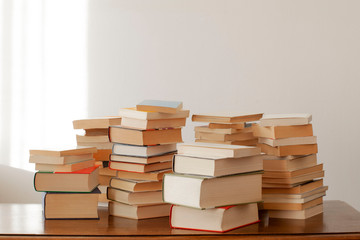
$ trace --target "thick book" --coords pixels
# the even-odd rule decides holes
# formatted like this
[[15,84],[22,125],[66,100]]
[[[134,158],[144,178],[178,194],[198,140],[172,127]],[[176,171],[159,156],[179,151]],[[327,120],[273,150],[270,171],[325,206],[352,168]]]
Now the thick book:
[[163,170],[145,173],[140,173],[124,171],[117,171],[117,177],[126,179],[139,180],[158,181],[160,181],[163,177],[163,175],[167,173],[171,173],[173,171],[170,169],[168,170]]
[[257,155],[261,154],[260,148],[256,147],[248,146],[243,146],[231,145],[221,144],[203,143],[197,142],[195,143],[190,143],[178,144],[178,154],[182,155],[198,157],[204,157],[204,158],[208,157],[212,158],[216,157],[231,158],[235,158],[251,156]]
[[282,126],[301,125],[305,125],[310,123],[312,119],[312,115],[307,113],[303,113],[305,114],[270,114],[264,115],[260,121],[260,125],[263,126]]
[[130,172],[144,173],[162,170],[169,169],[171,169],[172,165],[172,161],[160,162],[148,164],[133,163],[114,161],[110,161],[110,163],[109,168],[113,170],[129,171]]
[[138,192],[131,192],[123,190],[110,187],[107,190],[107,198],[110,200],[133,205],[155,204],[159,204],[163,203],[162,196],[162,191],[158,191]]
[[217,141],[241,141],[255,139],[255,138],[252,132],[240,132],[229,134],[218,133],[202,132],[195,132],[195,138],[199,139],[203,139]]
[[153,191],[157,191],[162,190],[162,181],[154,181],[136,180],[126,179],[116,178],[112,178],[109,185],[110,187],[120,189],[131,192],[136,192]]
[[151,146],[140,146],[115,143],[112,150],[113,152],[111,153],[118,155],[136,156],[141,157],[149,157],[161,155],[174,152],[177,150],[176,144],[167,144]]
[[221,113],[219,114],[194,114],[192,117],[192,121],[197,122],[222,123],[240,123],[252,121],[256,121],[262,118],[263,114],[264,113]]
[[296,145],[311,144],[315,144],[317,143],[317,139],[316,136],[309,136],[305,137],[301,137],[289,138],[277,139],[263,138],[259,138],[259,143],[266,144],[273,147],[281,146]]
[[99,170],[98,167],[89,167],[91,168],[84,169],[74,172],[69,172],[65,173],[61,172],[36,172],[34,176],[34,187],[36,191],[57,192],[90,192],[97,187],[98,183],[99,185],[98,178],[98,174]]
[[231,124],[227,123],[209,123],[209,125],[208,125],[210,129],[236,129],[240,130],[245,128],[245,123],[235,123]]
[[73,123],[73,128],[76,129],[92,129],[107,128],[111,125],[120,125],[121,123],[121,117],[115,116],[117,117],[108,117],[98,118],[88,119],[74,120]]
[[110,167],[102,167],[104,168],[99,168],[99,175],[108,176],[116,177],[117,175],[117,171],[109,168]]
[[256,146],[258,143],[258,139],[256,138],[252,138],[254,139],[239,141],[218,141],[202,139],[195,139],[195,142],[206,143],[222,144],[233,145],[237,145],[252,146]]
[[299,177],[304,175],[313,173],[318,172],[323,170],[323,164],[320,164],[306,168],[290,171],[265,171],[263,175],[264,178],[292,178]]
[[163,196],[164,202],[179,205],[203,209],[204,208],[211,208],[230,205],[262,201],[261,200],[261,182],[262,172],[253,172],[251,173],[241,174],[218,177],[210,177],[190,175],[174,174],[165,174],[163,181]]
[[295,126],[272,126],[268,127],[260,126],[256,124],[253,124],[252,128],[253,130],[254,136],[258,137],[276,139],[287,138],[302,137],[313,136],[313,131],[312,124],[303,125]]
[[263,205],[263,209],[272,210],[304,210],[315,206],[323,203],[323,197],[318,197],[318,198],[302,203],[286,203],[280,202],[282,203],[272,202],[264,202]]
[[98,150],[94,147],[89,147],[79,146],[75,147],[71,146],[69,147],[56,147],[44,149],[33,149],[29,151],[30,155],[37,155],[53,157],[62,157],[76,155],[92,154],[96,152]]
[[250,172],[259,171],[263,170],[263,164],[262,155],[258,155],[254,156],[238,158],[202,158],[180,155],[175,155],[173,162],[173,170],[175,173],[186,174],[190,174],[216,177],[221,176]]
[[92,192],[86,193],[69,193],[51,192],[47,192],[44,196],[44,213],[45,219],[97,219],[99,218],[97,209],[100,192],[98,188],[95,188]]
[[94,152],[93,158],[97,161],[109,161],[110,154],[112,154],[112,150],[111,148],[109,149],[98,149],[98,150],[95,154]]
[[181,128],[170,129],[148,130],[139,130],[123,128],[118,126],[111,126],[109,132],[109,138],[111,142],[126,144],[141,145],[139,146],[148,145],[167,144],[174,143],[178,143],[182,142]]
[[270,218],[274,218],[293,219],[307,219],[314,216],[322,213],[323,211],[323,204],[320,204],[313,207],[302,210],[269,210],[268,213]]
[[77,142],[89,143],[90,146],[91,144],[92,143],[108,143],[109,141],[108,135],[93,136],[81,135],[76,135],[76,138]]
[[99,174],[98,179],[100,185],[109,186],[111,179],[112,178],[115,176],[101,175],[100,175]]
[[174,153],[165,153],[164,155],[160,155],[148,157],[136,156],[119,155],[113,154],[110,156],[110,160],[113,161],[125,162],[130,163],[149,164],[161,162],[171,161],[174,155]]
[[138,111],[134,108],[123,108],[119,110],[119,114],[122,118],[123,117],[148,120],[159,119],[170,119],[181,118],[185,118],[189,117],[189,110],[180,110],[176,113],[172,114],[168,113],[164,113],[149,111]]
[[145,100],[136,105],[136,110],[141,111],[150,111],[157,112],[174,114],[178,112],[182,109],[183,105],[184,104],[180,101],[172,101],[154,100]]
[[77,155],[59,156],[55,156],[37,155],[30,155],[29,161],[30,163],[43,164],[53,164],[57,165],[62,164],[70,164],[88,160],[93,159],[93,153],[89,153],[85,154]]
[[165,119],[159,119],[149,120],[130,118],[124,118],[126,117],[122,118],[121,126],[125,128],[130,128],[143,130],[154,129],[175,128],[184,127],[186,123],[186,118]]
[[263,188],[263,194],[303,194],[307,192],[312,191],[318,188],[323,187],[323,179],[318,179],[320,180],[309,181],[305,183],[295,186],[291,188]]
[[87,160],[79,162],[67,164],[48,164],[36,163],[35,166],[35,170],[43,172],[72,172],[87,168],[92,167],[95,165],[95,161],[94,159],[90,159],[88,160]]
[[281,156],[294,155],[305,155],[314,154],[318,152],[318,148],[317,144],[313,144],[297,145],[286,146],[272,147],[268,145],[259,143],[258,146],[261,148],[261,152],[265,153],[269,155]]
[[161,217],[169,216],[170,210],[171,205],[169,204],[143,205],[145,206],[134,205],[130,205],[118,202],[113,202],[112,200],[109,204],[109,215],[120,217],[122,217],[132,219],[145,219]]
[[317,158],[316,154],[310,154],[312,155],[300,156],[296,156],[296,158],[289,158],[279,159],[269,158],[269,155],[264,157],[264,163],[263,161],[265,171],[293,171],[310,167],[315,166],[317,163]]
[[196,230],[216,232],[225,232],[255,223],[259,222],[257,203],[252,203],[250,204],[236,205],[216,208],[208,209],[197,209],[174,205],[171,207],[170,216],[170,225],[172,228],[176,228],[192,230]]

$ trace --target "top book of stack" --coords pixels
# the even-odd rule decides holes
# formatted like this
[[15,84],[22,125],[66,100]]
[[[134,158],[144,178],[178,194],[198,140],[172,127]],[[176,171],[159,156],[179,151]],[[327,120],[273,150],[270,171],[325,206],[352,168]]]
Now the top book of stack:
[[263,114],[264,113],[226,113],[224,114],[194,114],[192,117],[192,121],[197,122],[222,123],[236,123],[247,122],[256,121],[262,118]]
[[151,100],[144,100],[136,106],[136,110],[141,111],[150,111],[164,113],[170,113],[172,114],[177,113],[182,110],[183,103],[179,101],[171,101]]
[[270,115],[265,115],[260,121],[260,126],[285,126],[302,125],[306,125],[310,123],[312,119],[312,115],[310,114],[272,114]]

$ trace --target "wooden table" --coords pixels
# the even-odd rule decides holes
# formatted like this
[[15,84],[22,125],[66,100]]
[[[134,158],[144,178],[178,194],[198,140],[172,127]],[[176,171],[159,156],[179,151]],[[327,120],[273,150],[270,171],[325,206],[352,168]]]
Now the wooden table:
[[266,214],[262,214],[260,223],[238,229],[222,234],[208,232],[174,229],[170,229],[167,217],[139,221],[110,216],[108,214],[106,208],[99,208],[100,220],[44,220],[42,216],[42,209],[41,205],[31,204],[0,204],[0,238],[13,239],[41,238],[56,239],[127,239],[131,238],[135,240],[146,239],[176,239],[180,240],[191,239],[298,239],[360,239],[360,213],[345,203],[340,201],[325,201],[324,206],[324,213],[306,220],[298,220],[268,219]]

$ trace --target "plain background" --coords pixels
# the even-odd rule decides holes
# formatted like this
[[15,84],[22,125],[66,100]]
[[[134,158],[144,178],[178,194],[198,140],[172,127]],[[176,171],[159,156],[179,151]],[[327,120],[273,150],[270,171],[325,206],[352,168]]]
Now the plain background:
[[[88,53],[89,64],[88,101],[89,116],[116,115],[119,108],[134,106],[143,99],[179,100],[184,102],[184,108],[190,109],[192,113],[231,111],[235,112],[300,113],[306,112],[313,114],[314,133],[318,136],[319,150],[318,158],[325,168],[325,184],[329,185],[326,199],[336,199],[343,200],[360,210],[359,176],[360,162],[358,153],[360,88],[360,1],[332,0],[267,1],[213,0],[89,0]],[[194,140],[193,124],[189,121],[183,132],[185,142]]]

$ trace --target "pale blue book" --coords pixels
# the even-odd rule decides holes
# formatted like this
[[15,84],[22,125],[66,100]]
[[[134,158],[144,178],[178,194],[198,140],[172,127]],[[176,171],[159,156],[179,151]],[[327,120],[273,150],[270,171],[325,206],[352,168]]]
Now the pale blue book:
[[182,102],[178,101],[172,101],[152,100],[144,100],[136,106],[136,110],[141,111],[149,111],[167,113],[176,113],[182,109]]

